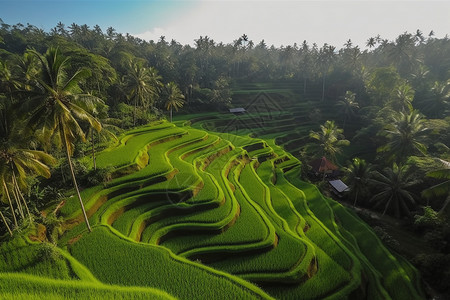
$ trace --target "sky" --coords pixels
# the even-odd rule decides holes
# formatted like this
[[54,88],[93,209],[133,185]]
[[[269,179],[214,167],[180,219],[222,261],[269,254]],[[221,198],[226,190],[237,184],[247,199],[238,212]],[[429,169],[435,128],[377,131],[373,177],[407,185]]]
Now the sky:
[[110,26],[120,33],[128,33],[146,40],[157,40],[164,35],[167,41],[174,39],[182,44],[194,45],[194,40],[202,36],[208,36],[217,42],[231,43],[245,33],[255,44],[264,39],[266,44],[278,47],[302,43],[305,39],[309,44],[315,43],[321,46],[325,43],[341,48],[349,38],[354,44],[364,48],[368,38],[379,35],[384,39],[393,40],[402,33],[407,32],[413,33],[419,28],[426,36],[432,29],[437,37],[441,38],[450,33],[450,1],[411,1],[363,0],[355,1],[333,0],[326,1],[280,0],[263,1],[249,0],[245,1],[229,0],[53,0],[0,0],[0,17],[6,24],[29,23],[49,32],[60,21],[67,26],[73,23],[80,25],[86,24],[92,27],[97,24],[105,31]]

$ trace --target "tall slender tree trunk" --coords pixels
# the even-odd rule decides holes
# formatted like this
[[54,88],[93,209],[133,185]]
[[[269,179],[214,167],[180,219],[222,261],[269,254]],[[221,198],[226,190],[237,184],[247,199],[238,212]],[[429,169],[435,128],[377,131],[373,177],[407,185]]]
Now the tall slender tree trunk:
[[357,202],[358,196],[358,190],[356,190],[355,200],[354,201],[353,206],[355,207]]
[[74,187],[75,187],[76,192],[79,200],[82,211],[86,224],[87,228],[89,232],[92,232],[84,205],[80,193],[77,183],[72,164],[69,151],[68,142],[64,134],[63,126],[65,126],[60,121],[60,126],[61,130],[60,134],[62,139],[63,139],[64,145],[66,151],[66,155],[68,162]]
[[17,207],[19,211],[20,216],[22,217],[22,221],[25,218],[23,209],[21,203],[21,202],[18,195],[14,185],[14,181],[12,182],[13,184],[12,194],[14,197],[14,199],[17,205]]
[[13,177],[15,182],[15,186],[17,193],[18,194],[20,199],[23,203],[25,207],[31,223],[32,221],[32,217],[27,204],[23,195],[21,192],[16,178],[14,172],[13,173]]
[[5,224],[8,231],[11,237],[12,237],[13,234],[7,222],[5,217],[4,216],[0,210],[0,216],[2,219],[4,223]]
[[[64,185],[66,182],[66,178],[62,162],[60,165],[60,169],[62,178]],[[60,156],[59,158],[61,158]]]
[[17,205],[19,209],[19,212],[23,220],[24,219],[25,219],[24,211],[21,203],[20,192],[20,191],[17,180],[16,179],[13,163],[11,161],[12,178],[12,183],[13,189],[12,191],[16,201]]
[[13,217],[15,227],[17,228],[18,226],[17,220],[15,214],[11,199],[5,181],[3,181],[3,186],[5,190],[6,195],[9,202],[10,210],[11,208],[11,213]]
[[172,113],[173,109],[171,106],[170,111],[170,122],[172,122]]

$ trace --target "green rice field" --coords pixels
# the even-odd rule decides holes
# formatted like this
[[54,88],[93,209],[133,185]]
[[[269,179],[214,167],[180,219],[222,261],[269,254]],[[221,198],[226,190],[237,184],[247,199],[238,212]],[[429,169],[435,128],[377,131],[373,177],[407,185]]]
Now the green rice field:
[[[241,116],[223,113],[181,116],[173,123],[161,121],[123,133],[116,145],[98,153],[97,168],[114,168],[112,179],[106,184],[84,189],[82,194],[93,231],[87,232],[76,197],[68,198],[60,211],[63,223],[58,245],[37,242],[25,237],[18,237],[0,244],[0,299],[375,299],[425,299],[417,270],[405,260],[391,253],[360,218],[339,203],[322,195],[315,185],[302,181],[300,174],[301,162],[295,155],[309,131],[317,125],[307,120],[300,105],[288,111],[250,112]],[[251,89],[243,86],[240,97],[251,97]]]

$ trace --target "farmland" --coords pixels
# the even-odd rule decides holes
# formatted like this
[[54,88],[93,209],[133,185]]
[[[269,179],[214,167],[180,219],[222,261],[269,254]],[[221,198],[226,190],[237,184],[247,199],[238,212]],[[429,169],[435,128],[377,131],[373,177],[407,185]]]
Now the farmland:
[[[408,262],[393,255],[366,224],[347,208],[320,193],[316,186],[301,180],[301,162],[284,148],[297,148],[292,142],[280,147],[285,136],[291,141],[299,140],[314,124],[304,124],[305,129],[290,125],[295,115],[279,110],[275,116],[259,111],[240,116],[227,114],[183,116],[173,123],[160,121],[123,133],[116,144],[97,154],[97,168],[114,168],[110,182],[83,190],[82,194],[93,232],[87,232],[76,198],[68,198],[60,213],[63,220],[57,246],[42,247],[38,242],[25,238],[16,238],[0,246],[0,270],[1,292],[7,299],[51,297],[72,297],[74,289],[81,295],[88,293],[93,298],[136,299],[268,299],[272,298],[283,299],[420,299],[424,297],[417,272]],[[26,294],[18,291],[18,284],[30,286]]]

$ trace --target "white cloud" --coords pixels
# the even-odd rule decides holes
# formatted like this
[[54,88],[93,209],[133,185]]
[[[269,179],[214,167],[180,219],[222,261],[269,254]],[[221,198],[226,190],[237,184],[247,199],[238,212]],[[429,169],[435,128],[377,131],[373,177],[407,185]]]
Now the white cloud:
[[174,39],[183,44],[193,44],[195,39],[206,35],[218,42],[230,43],[245,33],[256,43],[264,39],[268,45],[291,45],[295,42],[300,44],[304,39],[311,43],[316,42],[320,47],[324,42],[340,47],[350,38],[355,43],[362,46],[369,37],[379,34],[384,38],[393,39],[405,31],[413,32],[419,28],[426,34],[433,29],[439,36],[444,36],[450,25],[450,19],[447,14],[450,9],[450,2],[431,2],[401,1],[397,2],[379,1],[281,1],[206,1],[199,4],[190,10],[185,10],[173,21],[168,24],[151,29],[145,33],[133,34],[146,40],[158,40],[160,36],[165,36],[167,40]]

